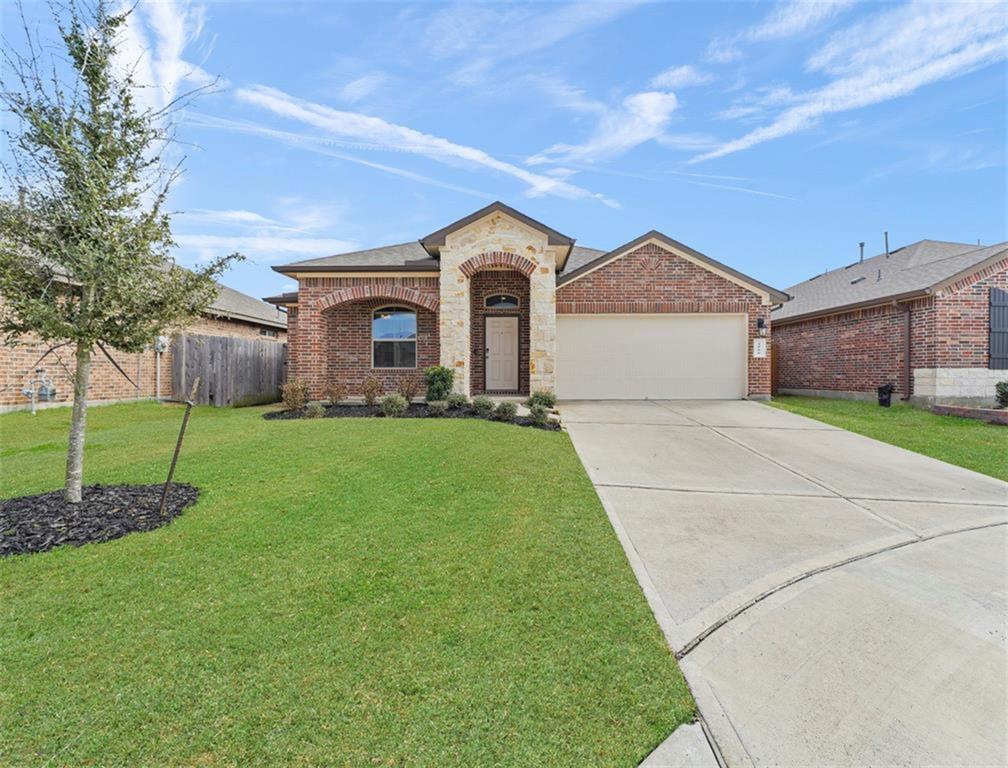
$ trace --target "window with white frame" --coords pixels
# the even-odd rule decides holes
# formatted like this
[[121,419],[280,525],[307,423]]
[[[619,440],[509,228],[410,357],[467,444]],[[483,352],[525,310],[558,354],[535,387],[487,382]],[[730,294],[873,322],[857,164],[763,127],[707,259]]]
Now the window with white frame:
[[401,307],[383,307],[374,311],[372,318],[372,368],[416,368],[416,348],[417,320],[415,311]]
[[519,306],[519,302],[516,296],[508,294],[499,294],[487,296],[485,300],[485,307],[489,309],[496,309],[500,310],[507,309],[517,309]]

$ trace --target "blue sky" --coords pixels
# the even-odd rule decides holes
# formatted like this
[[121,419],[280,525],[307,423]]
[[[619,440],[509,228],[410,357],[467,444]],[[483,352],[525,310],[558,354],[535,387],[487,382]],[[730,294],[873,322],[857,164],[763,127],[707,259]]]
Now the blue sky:
[[[215,78],[218,86],[178,116],[186,173],[172,196],[178,261],[191,265],[211,255],[239,249],[250,260],[231,271],[224,281],[257,297],[293,288],[292,282],[268,269],[274,264],[418,238],[498,198],[592,247],[610,249],[653,228],[779,288],[856,259],[859,240],[870,255],[881,251],[883,229],[894,247],[924,238],[990,243],[1006,240],[1006,57],[1008,53],[1008,5],[987,3],[701,3],[583,4],[201,3],[140,1],[124,44],[124,55],[151,86],[142,94],[151,105]],[[14,18],[11,4],[4,5],[5,25]],[[35,4],[27,13],[42,17],[46,9]]]

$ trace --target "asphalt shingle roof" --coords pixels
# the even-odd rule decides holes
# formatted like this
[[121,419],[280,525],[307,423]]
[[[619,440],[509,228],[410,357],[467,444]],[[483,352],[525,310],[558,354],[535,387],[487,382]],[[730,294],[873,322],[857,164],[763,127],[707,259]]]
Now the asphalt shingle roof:
[[875,300],[881,301],[891,297],[928,289],[1002,252],[1008,253],[1008,242],[990,246],[929,240],[923,240],[890,252],[888,258],[885,253],[824,273],[785,289],[793,298],[772,313],[773,320],[777,321]]
[[285,329],[287,326],[286,313],[277,307],[219,283],[220,291],[217,297],[207,310],[207,314],[215,315]]

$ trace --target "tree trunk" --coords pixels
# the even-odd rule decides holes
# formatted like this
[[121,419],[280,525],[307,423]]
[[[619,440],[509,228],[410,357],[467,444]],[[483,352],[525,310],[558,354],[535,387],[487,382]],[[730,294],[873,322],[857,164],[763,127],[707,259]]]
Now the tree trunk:
[[76,348],[76,368],[74,382],[74,397],[66,469],[65,490],[64,495],[67,502],[80,503],[82,496],[83,456],[85,437],[85,427],[87,407],[87,395],[90,375],[92,350],[91,345],[84,342],[78,342]]

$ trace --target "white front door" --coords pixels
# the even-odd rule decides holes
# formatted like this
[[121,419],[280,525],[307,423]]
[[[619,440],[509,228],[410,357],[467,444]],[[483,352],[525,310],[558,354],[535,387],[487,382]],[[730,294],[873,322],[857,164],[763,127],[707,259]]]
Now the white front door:
[[514,316],[486,317],[486,350],[485,387],[487,391],[518,391],[518,317]]

